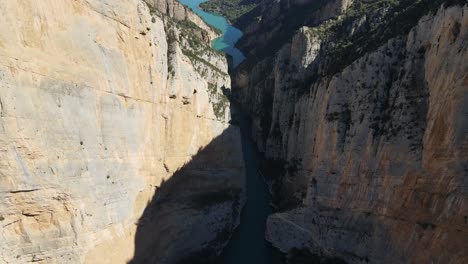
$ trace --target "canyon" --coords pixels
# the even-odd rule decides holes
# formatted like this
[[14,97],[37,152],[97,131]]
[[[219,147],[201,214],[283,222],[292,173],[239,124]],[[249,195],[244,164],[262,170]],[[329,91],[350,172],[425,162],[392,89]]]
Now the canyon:
[[[0,242],[0,263],[289,263],[466,263],[468,238],[468,6],[465,0],[214,0],[208,2],[183,0],[84,0],[64,1],[0,0]],[[230,25],[225,19],[200,9],[218,13],[230,19]]]

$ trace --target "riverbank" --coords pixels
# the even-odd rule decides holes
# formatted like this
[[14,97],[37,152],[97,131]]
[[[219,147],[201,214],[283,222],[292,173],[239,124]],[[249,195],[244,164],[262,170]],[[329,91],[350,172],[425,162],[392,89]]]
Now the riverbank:
[[243,33],[238,29],[234,27],[229,23],[227,19],[221,16],[206,12],[200,8],[200,4],[207,1],[205,0],[179,0],[179,2],[188,7],[195,13],[199,16],[209,25],[221,31],[222,35],[218,38],[213,41],[212,46],[215,50],[222,51],[226,53],[232,60],[231,68],[235,68],[245,59],[245,57],[241,51],[234,46],[241,37],[242,37]]

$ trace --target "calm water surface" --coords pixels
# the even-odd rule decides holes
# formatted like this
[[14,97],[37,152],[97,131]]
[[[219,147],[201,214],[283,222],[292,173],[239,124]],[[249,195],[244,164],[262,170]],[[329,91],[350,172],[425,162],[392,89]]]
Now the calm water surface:
[[267,216],[272,213],[271,202],[271,197],[267,186],[259,172],[260,164],[260,155],[257,150],[256,146],[250,136],[250,126],[248,118],[242,115],[240,122],[242,147],[246,170],[247,201],[241,213],[240,224],[234,233],[231,239],[221,255],[221,264],[281,264],[285,263],[285,257],[268,242],[264,238]]
[[223,51],[229,55],[233,58],[233,67],[235,67],[246,58],[239,49],[235,48],[235,43],[240,39],[243,34],[240,30],[230,25],[224,17],[203,11],[199,7],[200,4],[208,0],[177,0],[182,4],[189,7],[191,9],[198,15],[208,24],[222,31],[222,36],[218,38],[213,41],[213,48],[220,51]]

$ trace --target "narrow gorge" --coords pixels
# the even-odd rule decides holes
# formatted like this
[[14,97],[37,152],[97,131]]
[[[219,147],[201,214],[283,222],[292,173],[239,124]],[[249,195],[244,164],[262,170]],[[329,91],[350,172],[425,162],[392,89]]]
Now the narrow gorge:
[[468,17],[467,0],[31,0],[0,0],[0,263],[249,264],[380,263],[468,263]]

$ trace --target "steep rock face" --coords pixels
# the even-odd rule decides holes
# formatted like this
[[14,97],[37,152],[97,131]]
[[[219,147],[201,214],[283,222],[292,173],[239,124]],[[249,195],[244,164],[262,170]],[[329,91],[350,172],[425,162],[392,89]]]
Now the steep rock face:
[[330,1],[326,0],[302,0],[280,1],[264,0],[259,4],[257,8],[250,13],[239,19],[239,22],[235,24],[243,30],[244,34],[239,43],[239,47],[248,53],[250,57],[259,57],[272,56],[271,51],[275,51],[284,40],[290,38],[298,25],[315,25],[325,20],[336,17],[346,10],[351,4],[353,0],[334,0]]
[[[229,125],[229,105],[221,88],[229,89],[230,83],[225,57],[212,51],[199,55],[199,49],[207,49],[210,39],[192,38],[189,33],[205,31],[208,37],[217,35],[198,20],[197,25],[156,12],[151,15],[147,4],[139,0],[17,1],[2,0],[0,12],[0,238],[0,263],[126,263],[139,251],[135,235],[142,221],[140,217],[158,188],[163,189],[162,182],[167,182],[192,159],[215,139],[228,137],[232,144],[215,152],[204,152],[205,161],[229,155],[231,161],[217,167],[216,175],[224,177],[222,182],[214,182],[207,191],[237,190],[236,199],[224,200],[209,209],[211,222],[202,222],[205,208],[194,207],[191,213],[173,208],[185,220],[174,227],[190,226],[203,234],[194,249],[202,249],[204,244],[214,241],[219,232],[228,233],[236,219],[241,197],[243,168],[238,130]],[[205,192],[195,177],[211,167],[203,163],[186,186],[198,195]],[[186,242],[177,237],[150,237],[161,245],[179,242],[179,251]],[[155,223],[163,226],[174,219],[161,217]],[[189,42],[195,39],[199,46],[190,49]],[[172,248],[167,254],[184,254]],[[185,11],[186,17],[195,18],[192,13]],[[190,216],[199,215],[194,224]]]
[[157,10],[163,14],[170,17],[180,21],[186,20],[190,21],[194,23],[199,27],[209,34],[205,37],[208,37],[209,39],[213,39],[218,36],[217,33],[212,30],[208,25],[204,23],[202,19],[194,13],[188,8],[180,3],[176,0],[144,0],[149,6]]
[[[338,71],[329,71],[333,56],[321,53],[324,47],[337,45],[323,42],[320,28],[303,27],[274,57],[268,57],[237,71],[235,78],[236,96],[252,117],[252,135],[261,151],[272,161],[269,168],[272,172],[282,168],[282,173],[268,175],[279,212],[268,217],[266,238],[285,253],[298,249],[306,249],[312,253],[340,257],[351,263],[430,263],[466,263],[468,256],[464,248],[468,241],[467,173],[468,147],[467,91],[468,29],[467,6],[454,5],[450,7],[441,7],[436,13],[422,17],[407,35],[394,37],[376,49],[367,53]],[[348,30],[349,34],[355,34],[372,13],[353,22]]]

